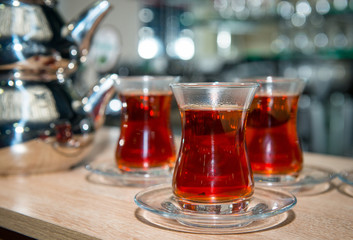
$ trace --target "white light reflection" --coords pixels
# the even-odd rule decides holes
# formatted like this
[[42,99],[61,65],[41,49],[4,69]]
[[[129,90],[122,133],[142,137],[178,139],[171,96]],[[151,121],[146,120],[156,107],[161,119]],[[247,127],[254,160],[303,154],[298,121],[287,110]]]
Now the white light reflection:
[[310,14],[312,10],[310,5],[306,0],[302,0],[302,1],[297,2],[296,7],[297,13],[300,14],[307,16],[310,15]]
[[151,59],[155,57],[159,54],[161,46],[160,42],[154,37],[147,37],[141,39],[138,44],[138,53],[141,58],[146,59]]
[[77,50],[76,49],[72,49],[70,52],[72,56],[76,56],[77,54]]
[[13,49],[16,51],[22,51],[23,49],[23,48],[22,44],[18,43],[15,43]]
[[154,18],[154,14],[152,10],[148,8],[144,8],[139,11],[138,16],[141,22],[147,23],[152,21]]
[[328,44],[328,38],[326,34],[324,33],[318,33],[314,38],[314,42],[315,46],[319,47],[320,48],[326,47]]
[[[263,88],[259,89],[262,91],[260,92],[265,92],[266,95],[272,95],[273,93],[273,89],[271,86],[270,88],[268,84],[265,84]],[[266,80],[265,82],[267,83],[271,83],[273,82],[273,78],[272,76],[268,76],[267,75]],[[270,151],[271,153],[271,146],[266,145],[266,151]]]
[[236,12],[240,12],[244,11],[244,10],[246,6],[246,0],[232,0],[231,3],[231,8]]
[[26,124],[30,116],[30,109],[31,100],[30,102],[31,97],[29,93],[25,89],[21,80],[17,80],[16,83],[16,87],[21,93],[21,120],[13,125],[14,127],[14,137],[12,141],[12,145],[15,145],[22,142],[23,140],[23,135],[25,127]]
[[15,153],[17,155],[23,154],[27,152],[27,148],[23,145],[21,144],[18,144],[11,146],[11,152]]
[[225,49],[229,48],[231,45],[231,35],[229,31],[220,31],[217,36],[217,43],[220,48]]
[[21,60],[21,61],[25,59],[25,58],[22,52],[23,48],[23,47],[18,36],[14,36],[12,42],[13,40],[14,46],[13,44],[13,49],[15,52],[16,57],[20,60]]
[[15,72],[14,75],[15,78],[20,78],[21,74],[19,72]]
[[266,78],[266,82],[273,82],[273,77],[271,76],[267,76]]
[[16,80],[15,83],[16,86],[19,87],[23,85],[23,82],[20,80]]
[[20,4],[21,3],[17,0],[14,0],[12,3],[12,4],[14,7],[18,7]]
[[57,78],[60,83],[64,83],[65,82],[64,75],[60,73],[58,73],[57,76]]
[[[149,133],[148,131],[144,131],[143,134],[143,147],[142,145],[143,151],[142,156],[145,160],[148,156],[149,150],[148,152],[149,146],[149,140],[148,142],[149,137]],[[150,166],[148,166],[148,162],[143,161],[145,162],[143,164],[146,168]]]
[[264,0],[250,0],[249,3],[249,5],[252,5],[254,7],[261,7],[261,5],[262,5]]
[[219,1],[214,1],[214,8],[218,10],[225,10],[228,6],[228,1],[226,0],[217,0]]
[[84,97],[83,99],[82,97],[82,102],[84,105],[88,103],[88,97]]
[[[216,87],[217,88],[212,88],[208,91],[210,91],[210,102],[212,109],[216,109],[217,108],[219,104],[220,98],[221,93],[219,89]],[[211,85],[218,85],[218,82],[215,82]]]
[[292,3],[285,1],[281,1],[277,6],[277,11],[282,18],[286,19],[290,19],[294,12],[294,8],[292,4]]
[[181,59],[184,60],[188,60],[192,59],[195,53],[195,49],[194,42],[190,37],[181,37],[177,39],[174,46],[176,55]]
[[334,0],[333,3],[334,7],[338,10],[341,11],[345,9],[345,7],[346,9],[348,5],[348,1],[346,0]]
[[117,100],[118,99],[114,99],[110,101],[109,106],[112,111],[119,112],[117,111],[121,110],[121,101]]
[[294,15],[293,13],[291,20],[292,24],[296,27],[300,27],[304,25],[306,21],[306,16],[302,14],[296,13]]
[[322,15],[327,14],[330,10],[330,3],[326,0],[318,0],[315,7],[317,12]]
[[72,31],[74,29],[74,25],[72,24],[70,24],[67,26],[68,30]]
[[89,125],[85,123],[85,124],[82,125],[82,129],[85,131],[89,130]]
[[15,128],[15,132],[20,134],[24,132],[24,128],[22,126],[18,126]]

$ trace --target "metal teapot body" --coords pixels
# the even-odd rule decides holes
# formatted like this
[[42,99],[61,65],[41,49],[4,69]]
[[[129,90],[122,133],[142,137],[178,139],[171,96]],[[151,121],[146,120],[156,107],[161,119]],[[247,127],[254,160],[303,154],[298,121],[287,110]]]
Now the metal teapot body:
[[0,1],[0,174],[35,173],[62,170],[67,169],[81,161],[90,151],[93,145],[94,133],[104,120],[104,109],[109,100],[114,93],[114,83],[116,76],[112,75],[102,78],[88,95],[82,99],[73,89],[72,78],[80,63],[88,53],[90,40],[95,28],[111,6],[108,1],[99,1],[93,4],[82,13],[79,18],[65,25],[56,11],[54,1],[25,0],[21,1],[11,1]]

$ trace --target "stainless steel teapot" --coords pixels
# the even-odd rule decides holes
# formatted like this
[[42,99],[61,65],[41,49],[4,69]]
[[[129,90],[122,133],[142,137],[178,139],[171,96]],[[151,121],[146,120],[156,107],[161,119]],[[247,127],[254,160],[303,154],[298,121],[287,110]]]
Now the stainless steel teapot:
[[104,112],[106,104],[114,93],[114,79],[117,75],[111,75],[99,80],[96,86],[83,98],[79,97],[73,88],[72,80],[80,64],[85,60],[95,28],[111,7],[110,3],[105,0],[97,1],[87,8],[77,19],[65,24],[56,9],[56,0],[6,0],[0,2],[0,174],[39,173],[67,169],[81,161],[91,150],[95,131],[104,122]]

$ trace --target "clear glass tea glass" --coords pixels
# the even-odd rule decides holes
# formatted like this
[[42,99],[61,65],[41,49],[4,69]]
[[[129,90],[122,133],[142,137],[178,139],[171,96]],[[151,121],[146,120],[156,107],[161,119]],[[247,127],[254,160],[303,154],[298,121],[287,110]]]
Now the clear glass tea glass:
[[304,80],[270,77],[250,79],[241,79],[236,81],[245,82],[254,82],[259,83],[259,87],[252,102],[248,118],[246,130],[246,141],[249,159],[256,179],[270,181],[279,181],[290,178],[295,178],[299,173],[303,166],[303,156],[297,132],[297,110],[299,98],[304,88],[305,84]]
[[169,85],[174,82],[178,81],[178,77],[166,76],[132,76],[128,77],[119,77],[117,81],[117,92],[122,104],[121,116],[120,133],[116,150],[116,161],[119,169],[124,172],[147,174],[158,174],[162,171],[169,171],[174,165],[176,156],[172,130],[170,123],[170,114],[172,95]]
[[209,213],[230,212],[242,211],[246,206],[254,191],[253,177],[245,146],[245,125],[249,108],[258,85],[254,83],[175,83],[171,85],[181,115],[182,129],[181,144],[174,172],[172,184],[173,192],[181,206],[186,209]]

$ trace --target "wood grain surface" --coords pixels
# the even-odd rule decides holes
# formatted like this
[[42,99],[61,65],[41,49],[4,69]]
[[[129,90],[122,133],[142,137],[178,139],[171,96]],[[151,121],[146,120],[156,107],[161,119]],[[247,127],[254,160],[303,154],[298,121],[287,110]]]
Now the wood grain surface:
[[[82,164],[68,171],[24,176],[0,176],[0,226],[7,229],[38,239],[163,239],[311,239],[353,239],[353,187],[343,183],[337,178],[321,192],[313,193],[303,191],[297,194],[298,203],[288,214],[287,219],[277,226],[251,233],[216,235],[187,233],[155,226],[140,217],[140,211],[133,200],[135,195],[143,188],[136,188],[103,184],[90,180],[90,174]],[[118,131],[114,128],[105,128],[99,131],[96,141],[96,149],[86,161],[113,160]],[[315,154],[305,153],[304,160],[306,164],[332,169],[337,172],[346,169],[353,169],[353,159]]]

